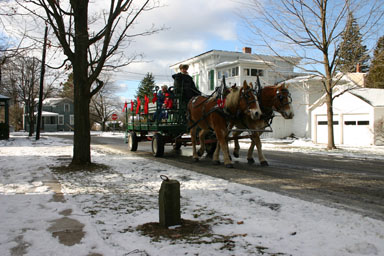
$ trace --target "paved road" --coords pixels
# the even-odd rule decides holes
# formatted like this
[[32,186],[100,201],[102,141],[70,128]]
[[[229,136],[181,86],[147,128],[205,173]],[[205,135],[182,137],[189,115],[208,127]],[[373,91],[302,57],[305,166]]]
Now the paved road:
[[[223,166],[213,166],[210,159],[203,159],[196,163],[192,161],[190,146],[174,152],[171,147],[166,147],[164,158],[156,158],[151,155],[150,143],[141,142],[137,152],[133,153],[147,158],[212,176],[255,187],[308,201],[352,211],[377,219],[384,220],[384,160],[367,159],[363,160],[354,158],[320,155],[304,153],[276,151],[264,151],[270,165],[269,167],[262,167],[258,164],[248,165],[245,160],[246,152],[242,150],[240,158],[235,160],[235,169],[228,169]],[[115,138],[93,137],[92,144],[103,144],[128,153],[127,147],[123,140]]]

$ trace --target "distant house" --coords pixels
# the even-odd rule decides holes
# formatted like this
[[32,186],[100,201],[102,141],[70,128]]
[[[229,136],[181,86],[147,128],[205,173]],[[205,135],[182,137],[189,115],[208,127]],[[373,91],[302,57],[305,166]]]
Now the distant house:
[[[42,122],[40,126],[41,130],[48,132],[65,131],[69,131],[73,130],[74,120],[74,109],[73,100],[66,98],[48,98],[43,101],[42,116]],[[28,122],[26,120],[26,115],[24,115],[24,129],[29,130]],[[35,113],[37,117],[37,110],[36,108]]]
[[262,86],[268,85],[272,85],[279,82],[299,75],[293,71],[294,65],[300,62],[301,58],[286,58],[285,60],[279,57],[275,56],[252,54],[252,49],[248,47],[244,47],[242,52],[237,52],[217,50],[212,50],[179,62],[170,67],[175,73],[179,72],[179,64],[188,64],[189,68],[188,72],[193,78],[199,90],[206,94],[210,94],[214,91],[215,87],[220,85],[222,78],[225,77],[227,85],[242,85],[243,81],[252,82],[255,86],[257,75],[259,75]]

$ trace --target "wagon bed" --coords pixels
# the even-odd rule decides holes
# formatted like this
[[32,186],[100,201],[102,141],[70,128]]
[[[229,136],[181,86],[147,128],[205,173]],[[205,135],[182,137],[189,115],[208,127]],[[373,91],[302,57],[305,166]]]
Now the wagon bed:
[[[180,149],[181,146],[187,146],[191,145],[191,140],[187,133],[188,129],[186,115],[187,103],[184,102],[181,94],[176,91],[172,95],[173,105],[172,109],[163,109],[167,117],[160,120],[152,120],[157,109],[157,102],[154,104],[148,104],[148,113],[143,113],[143,105],[136,115],[136,107],[126,112],[126,142],[130,151],[136,151],[138,147],[139,142],[146,141],[152,141],[152,152],[154,156],[159,157],[163,156],[165,144],[172,144],[174,149]],[[206,140],[207,152],[208,154],[212,154],[216,146],[216,141],[213,134]],[[155,93],[157,93],[157,87]]]

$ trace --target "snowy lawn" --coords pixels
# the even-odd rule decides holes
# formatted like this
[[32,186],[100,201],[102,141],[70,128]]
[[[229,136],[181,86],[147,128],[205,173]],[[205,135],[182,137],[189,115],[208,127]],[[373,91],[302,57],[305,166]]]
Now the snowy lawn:
[[[384,222],[343,211],[214,178],[138,157],[133,154],[121,154],[100,146],[93,147],[92,158],[99,168],[82,171],[69,171],[62,167],[68,165],[72,154],[72,145],[67,141],[43,135],[39,141],[22,136],[11,136],[10,141],[0,141],[0,226],[0,255],[165,255],[229,255],[384,255]],[[166,175],[181,182],[181,204],[182,218],[196,228],[182,234],[183,227],[175,227],[163,236],[157,236],[163,233],[143,229],[154,226],[159,221],[158,194],[161,183],[160,175]],[[53,231],[55,220],[68,218],[81,225],[84,235],[79,242],[72,245],[64,245]],[[329,152],[317,150],[312,146],[285,144],[286,150],[297,150],[301,147],[310,153],[354,154],[353,149],[349,151]],[[54,192],[51,184],[54,180],[59,182],[62,195]],[[274,148],[273,144],[265,144],[264,148]],[[379,148],[374,150],[378,156],[382,155]]]

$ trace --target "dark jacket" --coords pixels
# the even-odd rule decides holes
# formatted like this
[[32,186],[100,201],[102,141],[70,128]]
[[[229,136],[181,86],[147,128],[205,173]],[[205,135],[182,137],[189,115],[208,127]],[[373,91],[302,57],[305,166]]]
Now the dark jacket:
[[201,95],[201,93],[197,88],[192,78],[192,77],[187,74],[179,73],[172,75],[172,77],[174,80],[174,87],[177,94],[182,93],[182,101],[186,103],[188,103],[190,99],[194,97],[194,96]]

